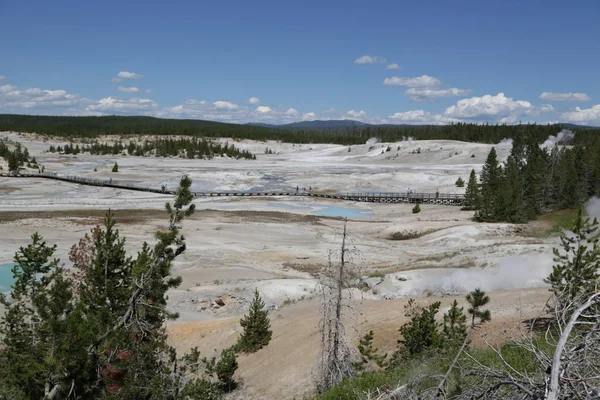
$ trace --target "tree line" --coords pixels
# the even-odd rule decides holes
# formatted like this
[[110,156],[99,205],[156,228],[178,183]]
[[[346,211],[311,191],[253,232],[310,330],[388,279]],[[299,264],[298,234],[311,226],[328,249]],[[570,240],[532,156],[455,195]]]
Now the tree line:
[[240,150],[232,144],[226,143],[222,144],[211,140],[191,138],[169,139],[139,142],[130,141],[127,145],[120,141],[112,143],[113,144],[96,142],[89,144],[69,144],[62,146],[50,146],[48,152],[70,154],[88,153],[92,155],[117,155],[125,152],[129,155],[138,156],[177,157],[185,157],[190,159],[201,158],[205,158],[210,159],[216,156],[225,156],[238,159],[256,159],[256,156],[246,150]]
[[[226,137],[257,140],[279,140],[291,143],[331,143],[347,145],[364,144],[369,138],[376,137],[385,142],[396,142],[410,137],[421,140],[429,140],[440,139],[487,143],[499,143],[502,139],[528,136],[540,143],[550,135],[554,135],[565,126],[558,124],[547,125],[529,124],[510,125],[502,124],[490,125],[486,124],[456,123],[441,126],[433,125],[380,125],[325,129],[285,129],[274,127],[232,124],[198,120],[164,119],[150,117],[128,116],[74,117],[16,115],[4,114],[0,116],[0,131],[32,132],[45,135],[69,138],[92,138],[104,135],[183,135],[203,137]],[[577,133],[575,143],[584,143],[600,134],[600,128],[571,127]]]
[[518,223],[527,222],[548,211],[563,209],[575,209],[591,197],[600,195],[600,137],[572,146],[556,145],[550,148],[541,148],[534,137],[517,136],[513,140],[512,150],[505,163],[500,163],[494,147],[488,155],[479,178],[473,169],[470,175],[466,190],[465,209],[476,210],[475,220],[487,222],[497,222],[501,221]]

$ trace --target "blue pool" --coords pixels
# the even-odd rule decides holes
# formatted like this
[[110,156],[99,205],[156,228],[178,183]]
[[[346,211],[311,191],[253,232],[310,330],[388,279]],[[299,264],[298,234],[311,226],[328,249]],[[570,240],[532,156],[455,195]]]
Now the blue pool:
[[6,292],[10,291],[10,286],[13,282],[13,275],[11,269],[14,264],[12,262],[7,264],[0,264],[0,292]]

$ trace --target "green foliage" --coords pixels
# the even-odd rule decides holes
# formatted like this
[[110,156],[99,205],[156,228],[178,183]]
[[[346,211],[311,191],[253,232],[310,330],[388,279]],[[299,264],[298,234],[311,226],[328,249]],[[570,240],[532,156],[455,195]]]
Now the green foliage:
[[224,390],[228,392],[235,389],[235,382],[233,376],[238,367],[237,359],[236,354],[233,348],[229,348],[222,351],[221,356],[215,367],[215,371],[220,382]]
[[21,399],[50,397],[59,398],[90,398],[157,399],[219,398],[222,393],[235,387],[233,376],[238,365],[232,349],[224,351],[219,359],[201,359],[197,350],[177,360],[175,350],[168,344],[164,321],[177,316],[166,311],[167,290],[179,286],[181,279],[170,276],[171,262],[186,249],[185,239],[179,232],[181,222],[194,211],[189,177],[183,177],[173,205],[167,203],[169,226],[167,232],[157,232],[157,243],[152,247],[145,242],[135,259],[126,254],[125,241],[120,236],[110,211],[105,219],[103,228],[96,228],[71,250],[70,257],[75,269],[68,273],[59,267],[59,261],[51,259],[57,247],[48,247],[36,233],[30,245],[17,251],[13,273],[16,279],[9,296],[0,296],[7,311],[0,321],[0,397]]
[[270,342],[272,334],[270,327],[270,322],[268,316],[268,310],[264,309],[265,305],[257,289],[255,289],[253,301],[250,306],[249,313],[240,320],[240,324],[244,329],[237,342],[236,347],[236,351],[247,352],[255,352],[264,347]]
[[480,319],[480,324],[491,320],[491,312],[488,310],[482,310],[481,308],[489,303],[490,299],[485,293],[485,292],[479,289],[475,289],[466,296],[466,299],[470,306],[468,312],[472,317],[471,326],[474,327],[476,318]]
[[600,248],[598,241],[600,237],[599,224],[596,218],[591,220],[582,216],[581,207],[576,217],[568,231],[560,234],[562,252],[557,248],[553,248],[555,265],[552,272],[545,281],[552,286],[551,290],[557,298],[563,299],[563,301],[574,301],[579,298],[588,297],[600,288]]
[[[70,154],[89,153],[93,155],[119,155],[126,151],[128,155],[139,156],[174,157],[185,157],[190,159],[199,158],[205,158],[210,159],[216,156],[226,156],[238,159],[242,158],[251,159],[255,159],[255,156],[247,150],[240,150],[232,144],[227,143],[223,144],[216,142],[204,139],[199,140],[195,138],[181,138],[179,139],[163,139],[151,141],[147,140],[143,142],[130,141],[127,146],[120,141],[112,143],[114,144],[94,142],[90,144],[84,145],[80,148],[79,145],[66,145],[62,151],[66,154]],[[51,145],[48,152],[53,152],[58,151]]]
[[456,187],[464,187],[465,182],[464,181],[460,176],[455,183]]
[[421,211],[420,205],[417,203],[412,209],[412,213],[415,214],[420,213]]
[[443,318],[443,329],[442,333],[448,345],[455,346],[462,344],[467,335],[466,315],[464,314],[463,307],[458,307],[458,303],[455,298],[450,308]]
[[479,185],[477,181],[477,176],[474,169],[472,169],[466,189],[465,194],[465,201],[464,210],[474,210],[479,208],[480,200],[480,194]]
[[403,339],[398,341],[400,347],[393,357],[395,364],[404,352],[409,356],[413,356],[422,353],[427,350],[440,347],[442,343],[442,337],[438,331],[439,325],[436,321],[435,317],[440,308],[441,302],[436,302],[424,308],[416,306],[414,299],[410,299],[408,304],[405,307],[405,315],[412,319],[400,328]]
[[112,168],[112,172],[115,173],[119,171],[118,163],[116,161]]
[[358,348],[360,355],[360,361],[354,364],[354,368],[358,371],[366,371],[373,364],[380,368],[384,368],[388,366],[390,362],[386,361],[388,354],[380,354],[378,349],[373,346],[374,332],[371,330],[360,339]]
[[[4,142],[0,140],[0,156],[6,160],[8,164],[8,168],[10,173],[15,174],[19,172],[20,168],[26,164],[30,164],[29,154],[27,148],[23,146],[18,142],[15,144],[15,148],[12,152],[9,148]],[[35,157],[34,159],[31,161],[35,161]]]

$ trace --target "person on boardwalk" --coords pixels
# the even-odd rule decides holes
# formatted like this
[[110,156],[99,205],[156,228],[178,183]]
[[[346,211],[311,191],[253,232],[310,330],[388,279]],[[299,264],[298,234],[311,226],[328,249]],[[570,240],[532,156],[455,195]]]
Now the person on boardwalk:
[[436,189],[436,199],[439,199],[439,189]]
[[297,184],[296,189],[296,193],[300,192],[299,191],[299,187]]

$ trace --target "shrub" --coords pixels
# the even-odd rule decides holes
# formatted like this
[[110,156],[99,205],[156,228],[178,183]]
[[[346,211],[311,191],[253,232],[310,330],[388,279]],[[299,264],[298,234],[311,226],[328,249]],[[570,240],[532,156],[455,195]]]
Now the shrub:
[[413,207],[412,212],[414,214],[416,214],[421,212],[421,209],[419,204],[417,204]]

